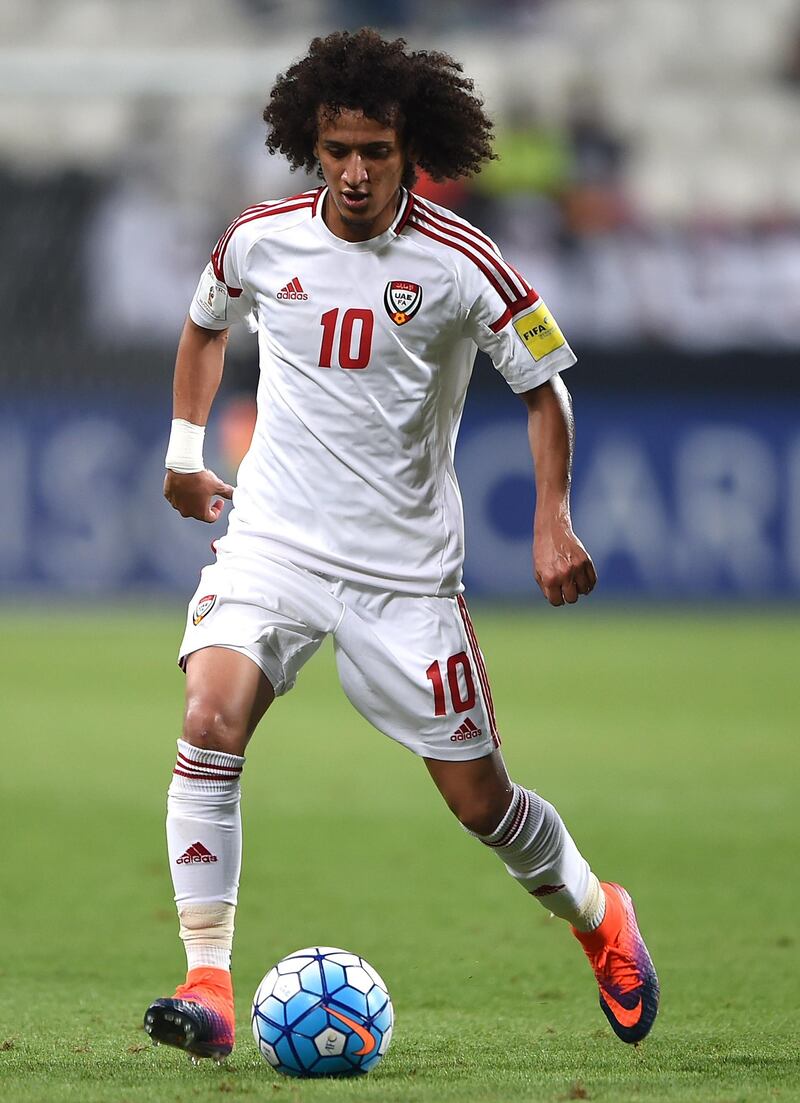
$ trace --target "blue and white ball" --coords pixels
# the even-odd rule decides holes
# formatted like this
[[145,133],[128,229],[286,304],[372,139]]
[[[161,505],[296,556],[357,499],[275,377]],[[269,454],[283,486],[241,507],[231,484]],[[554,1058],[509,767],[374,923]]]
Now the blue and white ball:
[[394,1020],[392,1002],[385,984],[375,969],[361,957],[338,948],[313,947],[297,951],[278,962],[263,978],[254,996],[252,1015],[253,1035],[262,1055],[272,1067],[285,1074],[297,1077],[343,1076],[366,1073],[376,1066],[389,1048]]

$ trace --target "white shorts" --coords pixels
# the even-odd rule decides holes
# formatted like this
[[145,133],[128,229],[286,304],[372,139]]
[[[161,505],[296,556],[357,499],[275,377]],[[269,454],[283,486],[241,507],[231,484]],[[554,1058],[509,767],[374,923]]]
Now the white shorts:
[[340,682],[351,703],[373,726],[420,756],[443,760],[469,760],[486,756],[499,744],[485,663],[463,597],[434,597],[387,593],[313,573],[281,560],[219,552],[218,561],[204,569],[188,610],[187,625],[179,655],[182,668],[188,655],[207,646],[225,646],[247,655],[263,670],[278,696],[292,689],[299,671],[328,635],[332,635]]

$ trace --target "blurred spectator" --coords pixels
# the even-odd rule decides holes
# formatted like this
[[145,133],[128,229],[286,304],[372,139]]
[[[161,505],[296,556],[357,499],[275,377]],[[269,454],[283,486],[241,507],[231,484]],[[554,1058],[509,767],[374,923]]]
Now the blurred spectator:
[[86,173],[61,172],[35,179],[0,171],[0,233],[5,261],[0,272],[0,296],[4,309],[7,369],[17,368],[33,345],[44,342],[55,348],[75,342],[81,336],[85,311],[85,296],[75,258],[81,254],[88,221],[100,184]]
[[501,242],[513,242],[513,252],[538,253],[557,231],[560,220],[557,202],[569,179],[569,150],[564,133],[556,127],[540,121],[533,106],[526,100],[517,100],[510,104],[497,126],[495,148],[498,159],[488,163],[471,183],[470,215]]
[[780,75],[786,83],[800,89],[800,23],[796,24],[788,38],[785,55],[782,64]]
[[417,22],[418,13],[416,0],[398,0],[394,2],[390,0],[332,0],[328,7],[329,13],[335,28],[352,31],[364,26],[402,30]]
[[624,223],[627,217],[627,206],[623,184],[626,153],[624,143],[613,130],[603,112],[599,90],[587,85],[579,88],[573,95],[565,127],[569,149],[570,167],[563,197],[564,226],[567,233],[578,237],[611,231]]
[[539,120],[534,106],[526,100],[516,100],[508,105],[497,127],[494,146],[498,159],[488,163],[475,179],[475,191],[488,198],[504,198],[509,196],[534,194],[557,195],[562,191],[569,173],[569,148],[564,134],[560,129]]
[[[505,27],[532,26],[542,9],[552,5],[553,0],[497,0],[489,5],[483,0],[438,0],[437,4],[422,0],[333,0],[327,6],[334,25],[342,29],[353,30],[363,26],[372,26],[386,30],[403,32],[412,29],[420,33],[448,32],[456,28],[486,26],[496,29]],[[244,0],[246,4],[259,5],[269,3],[269,0]]]
[[167,115],[156,101],[143,100],[137,105],[132,122],[133,132],[127,159],[93,212],[83,249],[86,265],[88,319],[94,336],[103,343],[121,346],[173,343],[207,255],[202,242],[213,242],[208,224],[209,210],[199,195],[188,193],[177,167]]

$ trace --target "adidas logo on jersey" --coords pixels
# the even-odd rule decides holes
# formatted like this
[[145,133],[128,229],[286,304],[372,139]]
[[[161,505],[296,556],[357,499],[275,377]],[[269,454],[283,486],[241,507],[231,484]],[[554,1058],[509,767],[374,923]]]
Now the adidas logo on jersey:
[[481,729],[476,726],[469,717],[465,721],[450,738],[451,741],[463,741],[473,739],[479,737],[483,734]]
[[277,293],[277,299],[282,300],[306,300],[309,298],[308,294],[304,291],[298,278],[295,277]]
[[176,864],[186,864],[213,863],[218,861],[218,858],[209,851],[201,842],[198,841],[188,847],[184,854],[176,860]]

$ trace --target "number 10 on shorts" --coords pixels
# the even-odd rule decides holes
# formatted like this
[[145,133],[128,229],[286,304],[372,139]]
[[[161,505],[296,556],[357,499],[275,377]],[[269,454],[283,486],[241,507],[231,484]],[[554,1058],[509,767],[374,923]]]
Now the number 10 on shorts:
[[[462,713],[472,708],[475,704],[476,699],[474,682],[469,658],[466,652],[462,651],[449,657],[446,663],[446,677],[453,709],[457,713]],[[440,662],[436,659],[426,670],[426,676],[432,684],[434,697],[435,716],[443,716],[447,713],[446,690]]]

